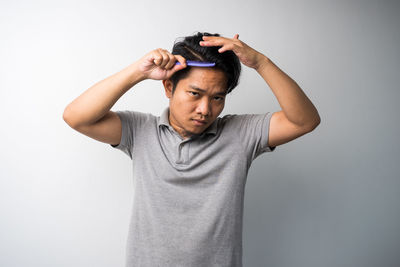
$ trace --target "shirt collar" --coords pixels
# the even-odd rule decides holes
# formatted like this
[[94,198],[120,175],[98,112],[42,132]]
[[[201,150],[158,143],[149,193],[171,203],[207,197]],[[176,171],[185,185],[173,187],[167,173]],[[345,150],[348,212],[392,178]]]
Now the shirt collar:
[[[161,115],[159,119],[158,125],[159,129],[161,125],[163,125],[167,126],[170,130],[174,130],[172,126],[170,125],[169,120],[169,106],[165,108]],[[201,135],[207,133],[213,134],[215,135],[217,131],[218,117],[210,126],[201,133]]]

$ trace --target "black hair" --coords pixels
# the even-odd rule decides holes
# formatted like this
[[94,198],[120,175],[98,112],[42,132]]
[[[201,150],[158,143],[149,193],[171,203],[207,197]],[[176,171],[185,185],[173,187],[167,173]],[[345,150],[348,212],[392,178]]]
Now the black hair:
[[[238,84],[241,71],[241,66],[240,61],[234,52],[230,50],[221,53],[217,50],[223,46],[208,46],[210,47],[200,46],[199,42],[203,41],[202,36],[221,36],[217,33],[213,34],[206,32],[197,32],[191,36],[182,37],[177,39],[174,43],[172,51],[172,54],[176,55],[180,55],[187,60],[191,60],[207,62],[213,62],[217,63],[212,67],[223,71],[227,79],[227,83],[226,94],[230,93]],[[186,78],[192,66],[187,66],[187,67],[174,73],[170,78],[173,84],[172,95],[180,79]]]

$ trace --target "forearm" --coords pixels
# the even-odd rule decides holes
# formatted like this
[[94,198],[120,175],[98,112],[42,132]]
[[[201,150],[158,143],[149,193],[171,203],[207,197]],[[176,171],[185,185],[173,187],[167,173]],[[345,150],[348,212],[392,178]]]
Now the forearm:
[[87,125],[97,121],[107,114],[107,113],[121,96],[127,92],[133,86],[144,79],[137,70],[137,64],[135,62],[118,72],[93,85],[70,103],[64,110],[63,119],[72,127],[76,127],[80,125]]
[[293,123],[302,127],[314,127],[319,124],[320,118],[317,110],[315,107],[295,81],[292,79],[278,67],[268,58],[264,55],[261,54],[262,58],[261,62],[256,70],[263,78],[267,83],[276,97],[283,111],[288,119]]

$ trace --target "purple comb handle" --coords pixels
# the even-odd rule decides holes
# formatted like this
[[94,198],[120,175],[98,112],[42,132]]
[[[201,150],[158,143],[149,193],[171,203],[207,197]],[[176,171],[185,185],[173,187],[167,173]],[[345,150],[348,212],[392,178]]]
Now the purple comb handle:
[[[211,67],[215,66],[215,63],[211,62],[207,62],[195,61],[187,60],[186,62],[187,66],[191,66],[204,67]],[[177,61],[175,64],[176,65],[181,65],[181,63]]]

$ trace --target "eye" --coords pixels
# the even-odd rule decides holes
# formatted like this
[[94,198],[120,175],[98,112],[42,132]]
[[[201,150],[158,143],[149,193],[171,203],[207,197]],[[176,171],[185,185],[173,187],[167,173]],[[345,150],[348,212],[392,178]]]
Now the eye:
[[197,97],[198,93],[193,91],[189,91],[189,93],[197,94],[196,95]]
[[220,97],[214,97],[218,100],[221,101],[225,98]]

